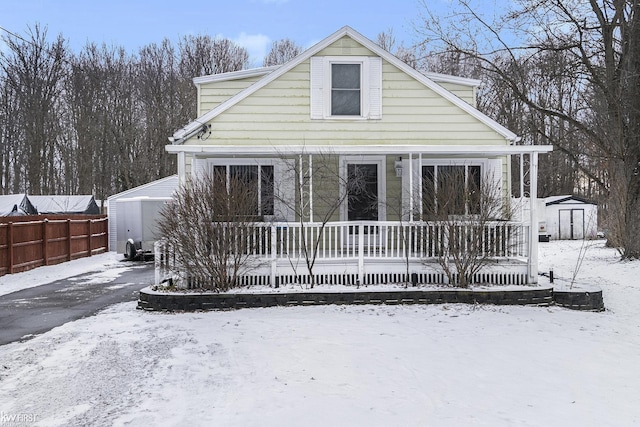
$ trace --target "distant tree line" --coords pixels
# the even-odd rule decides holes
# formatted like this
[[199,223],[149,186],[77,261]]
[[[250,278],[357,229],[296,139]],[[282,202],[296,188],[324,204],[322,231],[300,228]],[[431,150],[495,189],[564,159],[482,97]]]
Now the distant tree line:
[[182,37],[176,45],[167,40],[142,47],[134,54],[121,47],[89,43],[78,53],[71,52],[63,35],[49,41],[46,28],[37,25],[25,36],[9,33],[1,36],[7,48],[0,52],[0,193],[61,194],[92,194],[102,200],[115,193],[175,173],[175,159],[166,153],[164,148],[173,132],[196,117],[196,89],[192,82],[193,77],[246,69],[249,62],[248,52],[230,40],[203,35]]

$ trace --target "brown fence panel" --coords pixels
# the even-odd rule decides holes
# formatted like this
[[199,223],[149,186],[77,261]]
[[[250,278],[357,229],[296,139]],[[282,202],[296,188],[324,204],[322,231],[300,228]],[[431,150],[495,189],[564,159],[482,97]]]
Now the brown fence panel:
[[14,273],[45,265],[51,265],[108,251],[108,219],[105,215],[92,216],[74,215],[69,217],[57,216],[35,216],[0,218],[0,275]]
[[47,222],[47,237],[48,241],[47,248],[47,254],[46,265],[53,265],[70,260],[68,244],[68,220],[51,220]]
[[9,240],[9,224],[5,223],[0,223],[0,275],[7,274],[9,270],[10,248],[8,244]]

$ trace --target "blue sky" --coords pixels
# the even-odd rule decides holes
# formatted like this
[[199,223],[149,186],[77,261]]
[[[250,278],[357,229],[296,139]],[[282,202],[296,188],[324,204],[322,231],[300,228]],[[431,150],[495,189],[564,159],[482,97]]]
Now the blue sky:
[[[0,27],[22,35],[36,23],[47,26],[50,40],[60,33],[69,41],[70,48],[77,52],[89,41],[124,46],[130,53],[151,42],[159,42],[165,37],[175,42],[182,36],[189,34],[205,34],[216,35],[231,39],[247,48],[254,66],[259,66],[272,41],[288,37],[304,47],[309,47],[345,25],[349,25],[374,41],[377,34],[392,27],[396,41],[409,46],[416,40],[411,22],[420,14],[419,0],[340,0],[171,0],[144,1],[138,0],[0,0]],[[431,5],[435,2],[447,3],[449,0],[431,0]]]

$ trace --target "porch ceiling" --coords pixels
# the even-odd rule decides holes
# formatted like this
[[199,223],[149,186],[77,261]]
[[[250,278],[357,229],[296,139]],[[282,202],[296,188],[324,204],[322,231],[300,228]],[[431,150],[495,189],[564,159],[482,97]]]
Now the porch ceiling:
[[440,156],[467,157],[485,157],[514,154],[545,153],[552,151],[554,146],[548,145],[460,145],[455,146],[447,145],[405,145],[401,146],[383,145],[346,145],[341,146],[311,145],[182,145],[167,145],[166,150],[170,153],[186,153],[220,155],[267,155],[332,154],[356,155],[361,154],[381,154],[396,155],[423,154]]

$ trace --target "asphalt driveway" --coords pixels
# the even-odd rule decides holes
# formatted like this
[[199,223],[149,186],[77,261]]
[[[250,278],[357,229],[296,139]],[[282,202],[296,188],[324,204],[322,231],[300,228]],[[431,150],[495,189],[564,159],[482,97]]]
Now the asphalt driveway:
[[29,338],[70,321],[89,316],[113,304],[137,300],[139,290],[152,284],[154,276],[153,262],[131,262],[127,261],[111,267],[107,270],[87,273],[5,295],[0,297],[0,345]]

